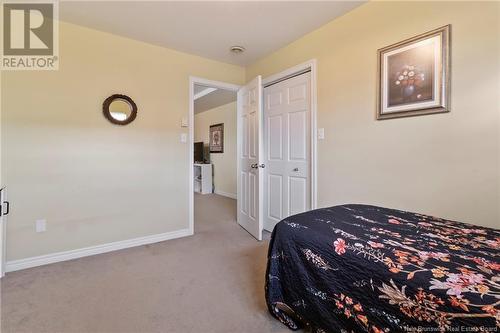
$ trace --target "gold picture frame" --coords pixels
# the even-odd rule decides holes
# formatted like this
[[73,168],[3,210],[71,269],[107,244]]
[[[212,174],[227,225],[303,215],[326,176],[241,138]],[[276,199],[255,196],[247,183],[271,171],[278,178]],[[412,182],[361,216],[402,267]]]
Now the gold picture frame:
[[442,27],[383,48],[378,50],[377,111],[377,120],[423,115],[450,112],[450,71],[450,44],[451,24]]

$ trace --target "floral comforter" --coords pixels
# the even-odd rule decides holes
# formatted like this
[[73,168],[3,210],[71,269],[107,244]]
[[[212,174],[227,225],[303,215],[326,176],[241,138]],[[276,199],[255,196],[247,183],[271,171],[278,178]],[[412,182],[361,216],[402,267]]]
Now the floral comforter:
[[363,205],[343,205],[313,211],[289,217],[276,225],[270,243],[266,281],[266,300],[271,313],[290,328],[295,329],[306,326],[314,332],[474,332],[481,331],[500,332],[500,231],[408,212]]

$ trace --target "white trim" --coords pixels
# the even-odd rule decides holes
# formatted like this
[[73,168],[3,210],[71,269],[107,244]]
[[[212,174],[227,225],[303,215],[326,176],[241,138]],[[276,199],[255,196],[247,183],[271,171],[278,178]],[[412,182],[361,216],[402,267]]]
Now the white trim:
[[75,259],[109,252],[138,246],[160,242],[192,235],[189,229],[183,229],[175,231],[142,237],[94,246],[73,250],[22,259],[10,261],[6,262],[6,272],[11,272],[24,269]]
[[241,220],[240,216],[241,214],[240,211],[240,204],[242,203],[241,182],[241,171],[240,158],[242,155],[241,144],[242,146],[242,135],[243,135],[241,118],[240,114],[242,109],[242,90],[237,91],[237,110],[236,114],[237,122],[237,155],[236,153],[237,159],[236,163],[237,171],[236,175],[237,195],[237,208],[236,221],[239,226]]
[[194,100],[196,100],[209,94],[217,90],[217,88],[207,87],[207,88],[194,95]]
[[214,191],[215,194],[223,196],[234,199],[236,200],[237,198],[237,194],[233,193],[226,192],[217,190]]
[[0,208],[1,212],[0,221],[0,278],[4,277],[6,272],[6,246],[7,224],[8,216],[3,214],[4,203],[8,201],[6,189],[5,187],[0,190],[0,204],[1,204]]
[[194,184],[194,172],[193,168],[194,160],[193,152],[194,136],[194,86],[195,84],[227,90],[233,91],[237,92],[240,88],[240,86],[223,82],[210,80],[193,76],[189,76],[189,121],[188,125],[189,131],[189,138],[188,142],[189,148],[189,170],[188,189],[189,197],[188,201],[189,205],[189,230],[190,234],[194,234],[194,190],[193,192]]
[[263,81],[263,87],[272,83],[305,71],[310,69],[311,77],[311,209],[317,209],[317,60],[313,59],[308,61],[267,77]]
[[318,156],[317,147],[317,62],[315,58],[309,62],[311,70],[311,155],[311,181],[312,201],[311,205],[312,209],[318,208],[318,195],[317,191],[318,187],[317,176],[317,169],[318,165],[317,160]]

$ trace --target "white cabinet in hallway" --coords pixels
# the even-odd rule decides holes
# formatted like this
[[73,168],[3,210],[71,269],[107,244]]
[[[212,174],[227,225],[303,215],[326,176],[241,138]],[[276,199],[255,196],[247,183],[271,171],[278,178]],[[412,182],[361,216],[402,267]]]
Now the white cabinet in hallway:
[[203,194],[207,194],[212,193],[213,187],[212,168],[212,164],[194,164],[194,192]]

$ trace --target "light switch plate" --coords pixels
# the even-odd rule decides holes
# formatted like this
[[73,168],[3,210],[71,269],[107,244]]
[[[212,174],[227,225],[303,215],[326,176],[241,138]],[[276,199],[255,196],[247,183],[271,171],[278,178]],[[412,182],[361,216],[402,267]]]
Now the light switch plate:
[[318,138],[318,140],[323,140],[325,137],[325,133],[324,128],[318,128],[317,134]]
[[181,127],[188,127],[188,121],[187,117],[182,117],[181,122]]
[[180,140],[181,143],[187,143],[187,133],[181,133]]

